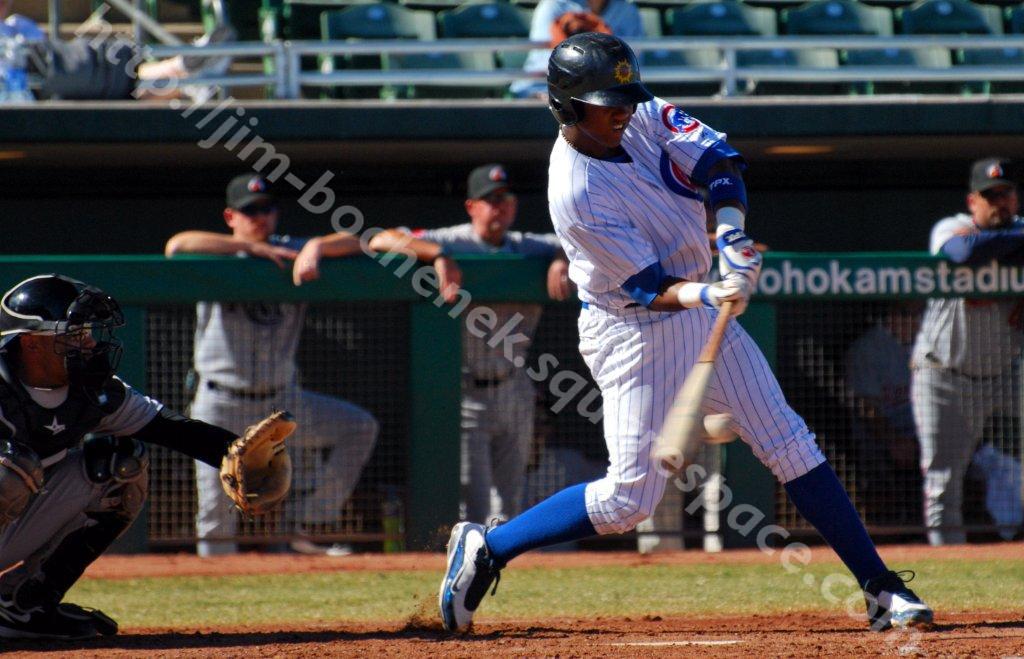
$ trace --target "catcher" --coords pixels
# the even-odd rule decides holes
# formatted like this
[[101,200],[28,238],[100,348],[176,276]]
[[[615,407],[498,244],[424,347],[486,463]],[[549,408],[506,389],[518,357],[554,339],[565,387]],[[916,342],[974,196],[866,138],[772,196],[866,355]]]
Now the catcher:
[[0,298],[0,572],[0,622],[0,638],[81,639],[117,633],[117,623],[102,612],[62,601],[67,591],[93,562],[131,525],[143,506],[148,489],[146,444],[158,444],[221,468],[223,488],[245,514],[256,515],[271,509],[285,497],[290,485],[291,463],[282,441],[296,426],[288,412],[277,412],[237,437],[221,428],[181,416],[135,390],[114,375],[122,348],[112,332],[125,323],[117,301],[97,288],[57,274],[29,277]]

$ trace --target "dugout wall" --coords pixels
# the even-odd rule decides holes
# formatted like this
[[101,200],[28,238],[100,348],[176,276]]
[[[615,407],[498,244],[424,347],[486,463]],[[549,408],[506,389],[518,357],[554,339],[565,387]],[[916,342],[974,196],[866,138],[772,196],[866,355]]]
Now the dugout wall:
[[[124,379],[173,407],[184,410],[190,398],[185,379],[190,366],[195,302],[201,298],[228,301],[308,301],[310,305],[298,358],[303,387],[343,397],[368,408],[381,422],[381,438],[356,490],[333,524],[320,528],[321,539],[364,543],[371,548],[402,539],[407,549],[437,548],[458,512],[460,329],[465,313],[436,299],[426,266],[411,267],[400,257],[383,264],[366,257],[325,262],[322,280],[295,288],[286,274],[264,261],[193,257],[32,257],[0,258],[0,284],[5,289],[33,273],[57,271],[101,286],[126,306]],[[990,265],[973,271],[917,253],[839,255],[768,253],[758,295],[741,320],[772,362],[790,402],[808,421],[873,533],[894,540],[921,539],[920,474],[909,457],[891,453],[889,443],[897,438],[867,433],[858,407],[855,374],[862,337],[884,321],[903,345],[911,339],[924,297],[964,295],[981,301],[1019,296],[1024,289],[1024,270]],[[560,366],[537,380],[536,429],[524,503],[530,505],[569,484],[600,476],[605,455],[587,375],[576,349],[576,303],[548,304],[544,287],[545,262],[511,256],[460,258],[473,302],[535,302],[547,305],[528,364],[536,366],[540,355],[554,356]],[[809,537],[814,534],[785,499],[783,491],[740,441],[704,456],[722,474],[666,499],[647,534],[665,539],[686,536],[690,548],[709,536],[725,547],[753,545],[761,532]],[[965,485],[965,524],[972,539],[1009,538],[1020,532],[1022,446],[1020,421],[1003,415],[991,418]],[[195,493],[191,460],[159,448],[154,450],[150,503],[145,518],[131,530],[125,548],[187,547],[194,539]],[[280,542],[296,531],[289,519],[275,517],[242,526],[242,541],[253,544]],[[394,498],[402,502],[405,538],[396,537]],[[557,374],[580,374],[583,386],[575,379]]]

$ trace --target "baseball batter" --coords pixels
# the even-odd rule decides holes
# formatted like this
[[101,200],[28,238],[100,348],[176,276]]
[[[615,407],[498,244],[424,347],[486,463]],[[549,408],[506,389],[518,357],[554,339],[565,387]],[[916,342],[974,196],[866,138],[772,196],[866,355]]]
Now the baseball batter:
[[[931,545],[965,543],[962,512],[963,480],[987,419],[994,414],[1019,417],[1017,371],[1022,339],[1022,303],[1014,300],[974,300],[962,298],[930,298],[913,351],[911,395],[921,448],[921,466],[924,473],[925,521]],[[973,163],[967,200],[968,212],[939,220],[931,232],[930,252],[962,264],[977,265],[996,259],[1008,264],[1024,264],[1024,221],[1018,216],[1019,204],[1016,182],[1008,176],[1008,160],[989,158]]]
[[183,417],[137,391],[114,375],[122,348],[113,331],[125,323],[117,302],[99,289],[60,275],[41,275],[24,280],[5,294],[0,302],[0,572],[0,638],[77,639],[117,633],[118,624],[101,612],[61,601],[89,565],[129,527],[143,507],[148,491],[148,454],[144,443],[157,444],[190,455],[216,471],[236,435],[224,429]]
[[[505,328],[509,322],[528,340],[516,342],[508,356],[501,341],[488,344],[495,331],[476,336],[463,327],[462,346],[461,453],[461,478],[465,519],[507,519],[520,511],[526,468],[534,432],[535,388],[523,369],[515,365],[525,363],[542,310],[539,304],[500,303],[487,305],[494,319],[493,328]],[[454,302],[454,287],[461,285],[461,272],[452,256],[463,254],[518,254],[549,258],[548,289],[551,298],[564,301],[570,293],[567,264],[555,235],[510,231],[517,215],[517,201],[504,166],[493,162],[476,168],[468,176],[465,208],[471,222],[454,226],[406,233],[395,229],[376,234],[369,245],[377,251],[403,251],[412,253],[421,261],[434,263],[438,270],[440,289]]]
[[[733,301],[734,313],[742,313],[760,269],[760,257],[743,231],[747,204],[741,173],[745,162],[720,133],[652,95],[641,82],[636,57],[625,42],[610,35],[587,33],[571,37],[554,49],[548,67],[549,105],[561,128],[551,154],[549,172],[549,210],[584,306],[579,319],[580,350],[604,396],[604,430],[610,461],[604,478],[565,489],[505,524],[489,529],[472,521],[455,525],[448,544],[448,567],[439,592],[440,613],[447,630],[465,629],[484,595],[510,559],[533,548],[594,535],[627,532],[653,512],[666,486],[667,475],[656,468],[651,456],[654,440],[724,301]],[[930,625],[933,612],[881,560],[840,483],[802,419],[789,406],[757,346],[735,321],[728,328],[706,400],[706,413],[731,413],[734,430],[782,483],[799,511],[819,530],[864,588],[872,628]],[[702,188],[716,217],[722,281],[703,284],[711,266]]]
[[[198,382],[190,413],[196,418],[240,432],[249,422],[279,408],[293,412],[300,429],[290,441],[295,471],[293,489],[297,495],[285,503],[285,516],[302,524],[296,531],[301,537],[336,521],[340,508],[351,494],[375,444],[379,425],[369,412],[349,402],[297,387],[295,357],[305,314],[306,304],[199,302],[193,363]],[[291,260],[294,284],[318,278],[318,262],[323,257],[339,257],[361,253],[357,238],[343,232],[306,240],[276,234],[279,210],[266,180],[250,173],[234,178],[228,186],[224,216],[232,235],[190,230],[173,236],[166,245],[166,256],[182,253],[237,254],[268,258],[283,266]],[[237,516],[221,495],[218,472],[197,461],[198,514],[196,523],[198,555],[210,556],[236,552]],[[292,541],[292,549],[305,553],[342,553],[343,547],[320,547],[304,536]]]

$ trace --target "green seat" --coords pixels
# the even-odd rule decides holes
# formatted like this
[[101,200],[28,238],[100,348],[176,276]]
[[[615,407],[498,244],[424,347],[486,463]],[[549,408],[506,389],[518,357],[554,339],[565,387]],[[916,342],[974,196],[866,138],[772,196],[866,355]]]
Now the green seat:
[[926,0],[901,11],[902,32],[906,34],[989,34],[994,32],[993,27],[980,8],[965,0]]
[[892,35],[892,15],[886,8],[868,7],[852,0],[818,0],[802,7],[783,11],[782,18],[788,34],[795,35]]
[[443,38],[527,38],[529,34],[529,26],[520,10],[507,2],[500,0],[496,1],[471,2],[453,10],[443,11],[439,14],[440,33]]
[[[926,69],[944,69],[952,66],[952,59],[949,50],[941,48],[925,48],[921,49],[899,49],[853,50],[846,53],[843,64],[847,66],[895,66],[914,67]],[[956,93],[962,92],[962,84],[942,82],[906,82],[868,81],[854,83],[855,92],[863,94]]]
[[[456,9],[441,12],[438,17],[441,35],[445,38],[472,38],[476,39],[499,38],[528,39],[530,26],[523,10],[503,0],[485,0],[465,4]],[[494,64],[500,68],[521,69],[528,55],[528,51],[513,51],[509,52],[497,51],[495,55]]]
[[666,22],[672,35],[685,36],[741,36],[772,35],[776,34],[775,15],[771,9],[757,9],[743,5],[735,0],[710,0],[694,3],[681,8],[671,8],[666,13]]
[[1010,11],[1008,24],[1011,33],[1018,34],[1024,33],[1024,5],[1019,5]]
[[[804,49],[793,51],[782,49],[761,50],[737,53],[737,64],[741,67],[757,68],[774,67],[800,67],[820,69],[836,69],[839,65],[839,57],[837,51],[830,49]],[[758,95],[784,95],[807,94],[842,95],[851,93],[850,86],[844,83],[824,82],[757,81],[741,81],[741,85],[745,85],[747,93]]]
[[[386,69],[399,70],[493,70],[493,61],[489,53],[449,53],[440,52],[436,53],[402,55],[387,55],[384,64]],[[385,89],[384,96],[390,98],[480,98],[501,96],[506,88],[431,85],[427,84],[393,86]]]
[[[1024,49],[1013,47],[995,49],[963,50],[957,63],[961,66],[1012,66],[1024,69]],[[968,89],[973,93],[1024,93],[1024,81],[976,81],[968,84]]]
[[[660,67],[687,67],[712,69],[719,67],[722,61],[722,54],[716,49],[695,49],[682,51],[656,50],[645,51],[641,56],[641,66],[644,71],[655,71]],[[656,95],[660,97],[689,96],[699,96],[704,97],[716,94],[720,91],[721,83],[714,81],[689,81],[682,79],[669,82],[645,82],[646,86]]]
[[[389,3],[366,3],[353,5],[341,10],[324,11],[321,15],[321,36],[325,40],[419,39],[423,28],[423,21],[417,19],[417,13],[401,6]],[[384,63],[378,55],[353,55],[349,56],[320,56],[320,71],[329,72],[338,69],[384,69]],[[360,86],[338,90],[344,98],[366,98],[379,97],[382,92],[381,88]]]

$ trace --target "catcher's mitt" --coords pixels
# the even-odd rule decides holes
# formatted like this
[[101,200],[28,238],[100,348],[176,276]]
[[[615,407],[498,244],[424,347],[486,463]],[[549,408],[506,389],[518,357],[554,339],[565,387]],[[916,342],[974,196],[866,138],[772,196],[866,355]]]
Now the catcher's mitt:
[[291,482],[292,464],[283,441],[294,431],[297,424],[290,412],[282,411],[273,414],[247,429],[243,436],[233,441],[221,463],[220,473],[222,485],[225,491],[243,513],[249,515],[259,515],[271,510],[288,495]]

